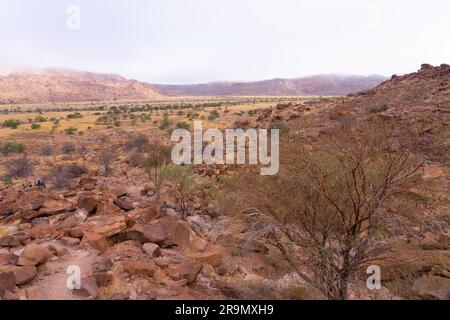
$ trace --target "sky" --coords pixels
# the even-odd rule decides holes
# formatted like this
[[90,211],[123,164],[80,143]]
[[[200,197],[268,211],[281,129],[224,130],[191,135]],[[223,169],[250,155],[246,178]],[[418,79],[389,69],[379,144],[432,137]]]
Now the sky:
[[148,82],[173,84],[221,81],[250,81],[277,78],[293,78],[308,75],[328,73],[357,74],[379,74],[387,76],[417,71],[422,63],[437,65],[450,62],[450,1],[446,0],[258,0],[9,0],[0,0],[0,66],[62,67],[88,71],[120,74],[126,77]]

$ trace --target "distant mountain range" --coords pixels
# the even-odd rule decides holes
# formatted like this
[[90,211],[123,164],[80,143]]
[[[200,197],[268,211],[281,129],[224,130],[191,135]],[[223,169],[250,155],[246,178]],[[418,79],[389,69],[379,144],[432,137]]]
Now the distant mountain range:
[[292,79],[277,79],[253,82],[223,82],[188,85],[171,85],[149,84],[134,80],[129,80],[119,75],[85,72],[66,69],[0,69],[0,104],[53,103],[99,101],[142,100],[161,98],[169,96],[296,96],[319,95],[345,95],[370,89],[376,86],[387,78],[378,75],[366,76],[344,75],[321,75]]
[[252,82],[220,82],[189,85],[153,85],[157,90],[163,94],[171,96],[294,96],[323,95],[327,96],[334,95],[345,95],[371,89],[387,79],[379,75],[364,76],[352,75],[342,75],[330,74],[328,75],[318,75],[292,79],[276,79]]
[[101,74],[63,69],[32,69],[12,70],[0,69],[0,104],[64,102],[106,101],[121,100],[150,99],[163,97],[151,85],[134,80],[128,80],[119,75]]

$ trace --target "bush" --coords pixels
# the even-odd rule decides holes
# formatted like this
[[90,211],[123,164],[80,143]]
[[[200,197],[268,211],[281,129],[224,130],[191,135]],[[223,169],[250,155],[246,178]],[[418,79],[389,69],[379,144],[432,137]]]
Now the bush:
[[146,135],[142,134],[138,134],[137,136],[134,136],[129,139],[125,144],[124,146],[125,150],[132,150],[133,148],[137,148],[141,153],[149,144],[149,141]]
[[167,188],[168,192],[175,200],[184,220],[193,213],[193,199],[195,192],[199,190],[202,185],[198,183],[197,178],[193,172],[192,167],[188,166],[181,166],[171,165],[163,169],[162,174],[167,182]]
[[41,125],[37,123],[32,123],[31,128],[32,130],[36,130],[41,128]]
[[186,122],[182,121],[183,122],[179,122],[176,124],[176,128],[179,129],[184,129],[188,130],[190,129],[190,125]]
[[51,146],[49,145],[45,145],[47,146],[43,146],[41,150],[41,155],[44,156],[48,156],[52,155],[53,151]]
[[25,150],[26,149],[24,145],[20,143],[8,142],[9,143],[1,144],[0,145],[0,153],[6,156],[13,153],[23,153]]
[[78,129],[73,127],[68,127],[70,128],[67,128],[64,130],[67,135],[71,135],[75,134],[76,131],[77,133]]
[[214,110],[210,112],[208,118],[209,121],[213,121],[219,117],[220,115],[218,111],[216,110]]
[[87,173],[88,171],[87,167],[84,165],[76,163],[73,163],[68,165],[67,164],[66,169],[67,173],[70,178],[77,178],[82,176],[82,175]]
[[171,124],[167,115],[166,114],[163,118],[163,119],[160,124],[159,128],[162,130],[167,129]]
[[104,174],[105,176],[109,176],[112,171],[112,167],[111,166],[116,156],[116,154],[115,150],[110,148],[111,149],[107,149],[101,152],[100,157],[99,156],[100,163],[104,170]]
[[379,113],[387,111],[389,108],[390,107],[386,104],[379,104],[381,105],[371,106],[368,109],[369,113]]
[[269,133],[271,129],[278,129],[280,133],[281,134],[285,134],[289,132],[289,129],[284,122],[281,121],[274,123],[269,126]]
[[26,155],[24,155],[21,157],[16,159],[12,159],[5,163],[4,168],[5,166],[5,178],[10,179],[16,177],[25,177],[32,173],[33,169],[33,165]]
[[63,142],[62,148],[62,152],[65,154],[70,154],[74,152],[75,150],[75,145],[69,142],[65,142],[64,144]]
[[7,120],[6,119],[3,123],[3,126],[6,127],[13,129],[17,129],[18,127],[21,123],[19,120],[11,119]]

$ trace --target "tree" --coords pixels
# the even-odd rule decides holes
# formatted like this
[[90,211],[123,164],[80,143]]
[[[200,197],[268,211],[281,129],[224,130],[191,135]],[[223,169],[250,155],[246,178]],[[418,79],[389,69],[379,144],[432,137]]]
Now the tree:
[[249,173],[232,185],[237,190],[234,194],[235,200],[239,201],[242,208],[254,208],[261,216],[260,227],[255,229],[257,234],[265,237],[280,250],[284,257],[294,270],[311,286],[317,289],[330,299],[347,299],[349,286],[361,270],[361,266],[370,261],[370,257],[376,246],[374,235],[381,224],[380,211],[391,198],[421,183],[422,161],[413,153],[415,133],[399,126],[399,124],[374,123],[344,124],[330,130],[319,137],[315,143],[309,144],[303,141],[296,135],[290,135],[280,144],[284,147],[281,154],[281,170],[277,176],[262,177]]
[[160,190],[163,183],[164,178],[161,171],[169,162],[171,158],[171,148],[167,146],[160,144],[151,144],[148,148],[148,153],[146,157],[142,160],[142,165],[148,176],[150,180],[154,183],[156,190],[157,199],[160,200]]
[[112,168],[111,166],[116,156],[116,153],[114,149],[110,148],[109,148],[102,151],[99,158],[101,166],[103,167],[105,176],[109,176],[112,170]]
[[182,215],[182,219],[186,220],[187,217],[193,213],[193,197],[198,189],[200,189],[201,185],[198,181],[198,177],[194,175],[191,166],[180,166],[172,165],[164,168],[162,174],[164,177],[168,188],[168,192],[176,201],[178,207]]

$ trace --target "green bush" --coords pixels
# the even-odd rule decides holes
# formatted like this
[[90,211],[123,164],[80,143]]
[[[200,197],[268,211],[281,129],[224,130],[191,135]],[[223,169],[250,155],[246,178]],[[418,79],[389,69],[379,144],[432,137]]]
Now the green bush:
[[41,128],[41,125],[37,123],[33,123],[31,126],[31,129],[36,130]]
[[6,119],[3,123],[3,126],[6,127],[13,129],[17,129],[17,127],[22,123],[19,120],[11,119],[7,120]]
[[70,128],[67,128],[64,130],[67,135],[73,135],[76,131],[77,133],[78,129],[73,127],[68,127]]
[[176,128],[179,129],[184,129],[188,130],[190,129],[190,125],[186,122],[182,121],[183,122],[179,122],[176,124]]
[[8,142],[9,143],[1,144],[0,145],[0,153],[6,156],[12,153],[23,153],[25,150],[26,149],[24,145],[20,143]]

